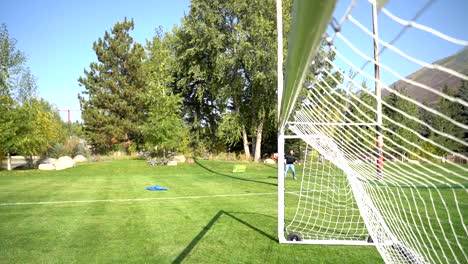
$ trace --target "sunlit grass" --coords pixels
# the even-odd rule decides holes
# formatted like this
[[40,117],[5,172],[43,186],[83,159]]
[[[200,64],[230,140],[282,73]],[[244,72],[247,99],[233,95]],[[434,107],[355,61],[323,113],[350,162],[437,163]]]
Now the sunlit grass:
[[[373,247],[313,246],[284,245],[277,242],[277,203],[276,168],[270,165],[247,163],[247,173],[231,173],[234,163],[228,162],[199,161],[195,164],[182,164],[175,167],[150,167],[143,161],[128,160],[85,164],[65,171],[0,171],[0,203],[23,203],[67,201],[81,201],[69,203],[0,205],[0,263],[129,263],[338,263],[344,260],[348,263],[381,263],[380,255]],[[147,192],[146,187],[156,184],[168,187],[168,192]],[[143,200],[111,201],[116,199],[139,199]],[[215,196],[241,194],[246,196]],[[214,196],[210,197],[188,198],[194,196]],[[81,202],[91,200],[101,200],[96,202]],[[151,198],[162,198],[165,200],[155,200]]]

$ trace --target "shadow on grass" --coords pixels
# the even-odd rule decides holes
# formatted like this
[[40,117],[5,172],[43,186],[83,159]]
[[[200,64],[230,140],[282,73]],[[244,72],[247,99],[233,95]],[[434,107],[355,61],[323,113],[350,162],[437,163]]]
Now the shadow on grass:
[[270,164],[262,163],[264,166],[269,167],[274,169],[278,169],[276,168],[278,167]]
[[194,160],[197,165],[208,171],[221,176],[228,177],[234,179],[245,181],[255,182],[257,183],[270,185],[277,186],[277,184],[273,183],[266,182],[243,178],[221,173],[214,170],[202,164],[196,159]]
[[[237,217],[231,213],[220,210],[209,222],[203,229],[191,242],[182,252],[172,263],[176,264],[177,263],[181,263],[190,253],[203,238],[206,234],[214,225],[218,221],[220,217],[224,215],[228,216],[242,224],[248,227],[269,239],[275,242],[277,242],[276,238],[247,222]],[[248,213],[236,212],[234,213],[247,214],[256,214],[254,213]],[[266,216],[268,215],[263,215]],[[270,217],[272,216],[267,216]]]

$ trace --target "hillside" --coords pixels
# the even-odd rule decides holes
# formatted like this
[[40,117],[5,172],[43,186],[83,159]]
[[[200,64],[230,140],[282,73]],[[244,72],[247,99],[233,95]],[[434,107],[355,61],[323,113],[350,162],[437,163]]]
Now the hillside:
[[[460,87],[461,83],[461,79],[444,72],[427,68],[423,68],[406,77],[407,78],[434,88],[441,91],[446,84],[449,87]],[[437,102],[438,96],[417,86],[411,85],[401,80],[392,84],[391,87],[400,90],[405,89],[410,97],[422,102],[427,103],[431,105]],[[465,49],[453,55],[432,63],[443,66],[464,74],[468,74],[468,48]],[[383,90],[383,95],[387,95],[389,93],[387,90]]]

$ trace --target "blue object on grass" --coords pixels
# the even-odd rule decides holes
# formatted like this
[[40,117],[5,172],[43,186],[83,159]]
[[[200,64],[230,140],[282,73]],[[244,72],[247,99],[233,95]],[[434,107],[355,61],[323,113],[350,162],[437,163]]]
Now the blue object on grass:
[[150,186],[146,188],[147,190],[154,191],[164,191],[168,190],[168,188],[160,186],[161,185],[157,185],[153,186]]

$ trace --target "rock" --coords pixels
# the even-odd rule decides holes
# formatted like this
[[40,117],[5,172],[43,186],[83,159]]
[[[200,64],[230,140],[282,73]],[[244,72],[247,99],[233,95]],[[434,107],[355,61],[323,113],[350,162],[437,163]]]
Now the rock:
[[192,158],[187,158],[186,161],[187,163],[192,164],[194,163],[194,159]]
[[275,160],[271,159],[265,159],[264,162],[266,164],[276,164]]
[[73,159],[76,163],[85,162],[87,161],[87,158],[82,155],[78,155],[73,158]]
[[52,158],[43,158],[45,159],[41,159],[36,162],[37,165],[46,164],[51,164],[53,165],[56,161],[56,159]]
[[184,155],[180,155],[178,156],[174,156],[174,161],[181,162],[183,163],[186,162],[186,159]]
[[53,164],[45,163],[41,164],[40,163],[38,169],[41,170],[55,170],[56,168]]
[[168,161],[167,166],[177,166],[177,161],[173,160],[175,161]]
[[73,167],[75,166],[75,162],[72,158],[68,156],[63,156],[65,157],[60,157],[55,163],[56,170],[61,170]]

